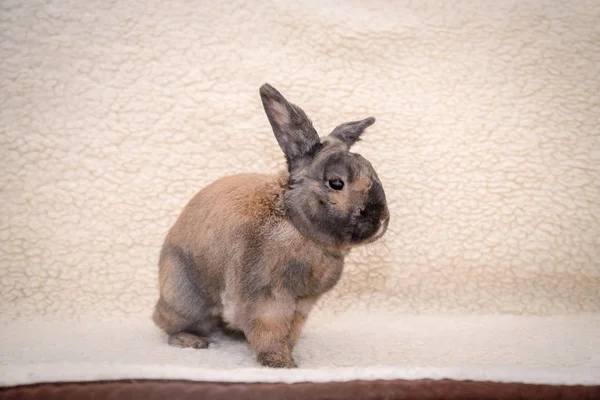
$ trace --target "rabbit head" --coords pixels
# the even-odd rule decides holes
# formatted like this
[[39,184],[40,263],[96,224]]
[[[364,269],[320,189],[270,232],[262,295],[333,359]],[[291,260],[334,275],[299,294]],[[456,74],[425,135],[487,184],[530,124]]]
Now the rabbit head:
[[357,142],[364,131],[375,122],[375,118],[371,117],[358,121],[344,123],[338,126],[327,136],[320,138],[310,120],[301,108],[288,102],[275,88],[266,83],[259,89],[265,111],[277,141],[285,156],[289,175],[282,199],[282,207],[300,232],[318,242],[329,246],[350,247],[371,242],[383,236],[389,223],[389,214],[384,189],[371,163],[360,155],[350,151],[353,144]]

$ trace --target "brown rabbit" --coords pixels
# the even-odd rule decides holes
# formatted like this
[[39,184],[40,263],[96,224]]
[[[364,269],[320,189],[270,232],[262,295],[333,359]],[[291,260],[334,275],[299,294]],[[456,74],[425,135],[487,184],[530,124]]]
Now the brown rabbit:
[[262,365],[272,367],[296,367],[292,353],[304,323],[314,303],[337,283],[343,270],[344,258],[352,247],[371,242],[383,236],[388,226],[389,216],[384,190],[371,164],[361,156],[348,151],[365,129],[374,123],[375,118],[341,124],[321,140],[305,113],[297,106],[290,103],[272,86],[265,84],[259,89],[263,105],[277,140],[286,158],[288,170],[277,175],[242,174],[221,178],[201,190],[186,206],[165,239],[159,262],[160,296],[153,315],[154,322],[169,335],[169,344],[183,347],[206,348],[209,344],[208,337],[216,328],[245,337]]

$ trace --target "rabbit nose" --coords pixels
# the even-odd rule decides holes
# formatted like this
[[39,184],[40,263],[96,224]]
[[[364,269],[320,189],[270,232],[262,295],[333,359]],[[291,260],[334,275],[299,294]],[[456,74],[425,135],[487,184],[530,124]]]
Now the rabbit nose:
[[378,238],[382,236],[387,230],[387,228],[389,224],[389,213],[385,213],[387,214],[381,219],[379,221],[380,224],[378,229],[374,236],[376,238]]
[[389,209],[386,207],[384,207],[384,209],[381,214],[380,218],[380,222],[389,222],[390,216]]
[[383,210],[382,210],[380,215],[379,218],[380,225],[386,225],[389,223],[390,215],[389,210],[388,208],[384,206]]

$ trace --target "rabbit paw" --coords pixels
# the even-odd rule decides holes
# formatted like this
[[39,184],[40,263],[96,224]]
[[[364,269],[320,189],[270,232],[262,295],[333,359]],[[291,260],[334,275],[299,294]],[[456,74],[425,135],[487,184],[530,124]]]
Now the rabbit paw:
[[185,332],[181,332],[176,334],[170,335],[168,342],[170,345],[182,348],[187,348],[204,349],[209,347],[210,341],[203,337],[190,333]]

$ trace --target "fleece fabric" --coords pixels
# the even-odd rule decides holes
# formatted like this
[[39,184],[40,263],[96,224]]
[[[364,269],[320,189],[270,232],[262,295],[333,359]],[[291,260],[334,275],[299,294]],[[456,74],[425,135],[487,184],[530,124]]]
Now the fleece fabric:
[[[252,380],[347,379],[352,376],[466,376],[559,381],[599,381],[600,237],[600,9],[597,1],[515,0],[398,1],[320,0],[210,1],[194,0],[3,0],[0,4],[0,264],[1,379],[6,383],[41,379],[162,376],[231,379],[240,375]],[[296,353],[302,370],[280,372],[258,370],[244,345],[225,342],[203,353],[168,348],[148,319],[157,296],[157,261],[162,239],[187,201],[202,187],[221,176],[241,172],[277,172],[285,164],[261,105],[258,88],[267,81],[307,112],[319,133],[325,136],[339,123],[374,116],[377,120],[354,149],[372,162],[385,188],[391,212],[390,229],[383,240],[352,252],[340,283],[319,304]]]

